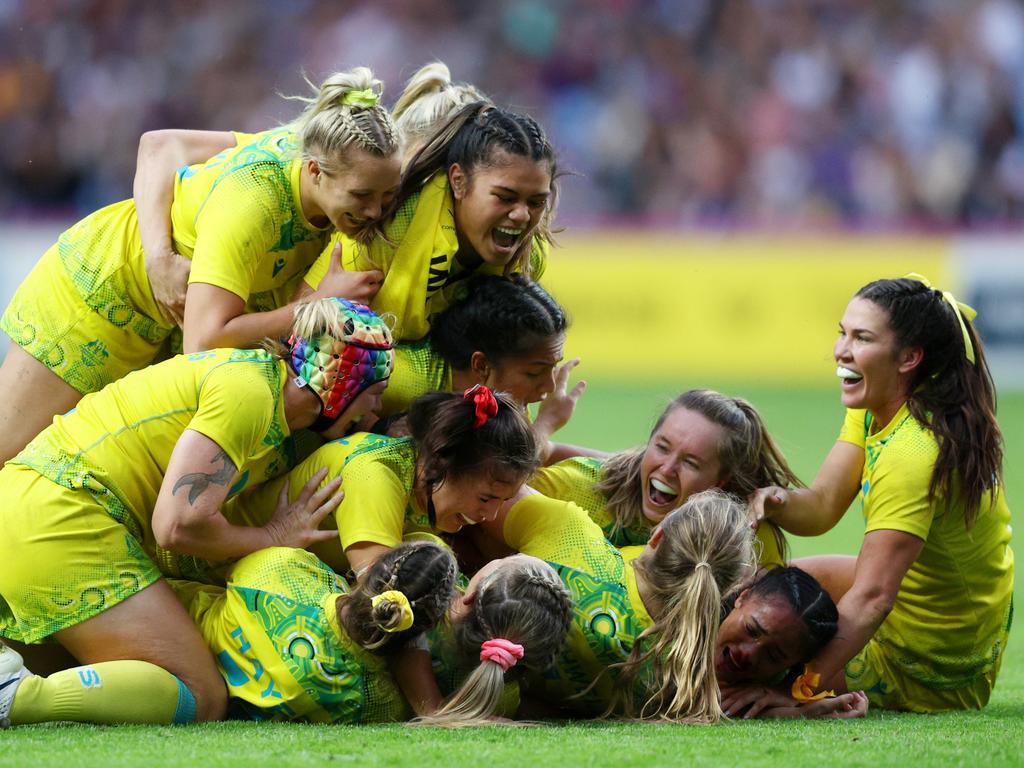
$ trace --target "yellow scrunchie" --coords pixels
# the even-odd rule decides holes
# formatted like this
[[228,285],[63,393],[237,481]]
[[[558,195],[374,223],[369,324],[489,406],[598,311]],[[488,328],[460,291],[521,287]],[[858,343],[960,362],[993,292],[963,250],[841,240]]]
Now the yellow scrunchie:
[[398,590],[387,590],[371,598],[371,607],[376,608],[378,604],[385,600],[399,606],[401,613],[401,619],[397,626],[389,628],[380,628],[386,633],[392,633],[404,631],[410,628],[414,622],[414,615],[413,610],[408,599],[404,593]]
[[371,89],[349,91],[343,96],[341,102],[343,105],[354,106],[367,109],[374,107],[379,103],[380,95]]
[[815,694],[814,689],[819,685],[821,678],[820,673],[814,672],[810,666],[805,666],[805,670],[794,682],[791,689],[791,694],[793,698],[799,702],[804,703],[821,700],[827,697],[835,697],[835,690],[823,691]]
[[[941,291],[942,297],[953,310],[959,323],[962,333],[966,357],[971,364],[976,364],[976,358],[973,346],[964,320],[964,316],[973,321],[977,315],[977,311],[965,303],[958,301],[950,291]],[[922,283],[929,288],[934,288],[927,278],[917,273],[909,273],[905,277]]]

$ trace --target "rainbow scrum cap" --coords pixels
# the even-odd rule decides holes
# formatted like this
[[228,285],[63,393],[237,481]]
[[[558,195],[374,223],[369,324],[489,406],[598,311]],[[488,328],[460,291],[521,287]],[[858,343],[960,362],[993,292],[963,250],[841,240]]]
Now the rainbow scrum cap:
[[393,338],[390,330],[381,318],[367,306],[344,299],[333,298],[322,301],[334,303],[339,316],[337,326],[341,328],[341,335],[329,332],[307,338],[296,334],[288,340],[289,362],[296,375],[293,381],[300,387],[307,387],[317,395],[322,404],[321,416],[312,429],[323,430],[330,426],[365,389],[389,377],[393,368]]

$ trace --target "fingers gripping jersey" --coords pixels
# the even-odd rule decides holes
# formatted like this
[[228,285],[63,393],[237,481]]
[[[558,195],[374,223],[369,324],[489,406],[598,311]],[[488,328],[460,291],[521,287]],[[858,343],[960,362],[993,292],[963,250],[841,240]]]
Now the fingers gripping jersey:
[[[341,234],[336,234],[307,275],[306,282],[316,289],[326,273],[335,242],[342,242],[343,266],[348,270],[379,269],[385,273],[385,281],[369,306],[380,314],[389,313],[396,318],[395,335],[398,340],[419,340],[428,334],[430,317],[448,307],[455,298],[454,289],[462,280],[474,274],[504,274],[504,266],[484,264],[472,271],[464,270],[455,258],[459,246],[454,217],[454,203],[446,173],[438,173],[426,182],[421,191],[405,201],[385,227],[385,238],[376,238],[367,247]],[[548,248],[546,244],[535,238],[530,260],[531,278],[540,279],[546,264]]]
[[390,722],[409,718],[410,711],[389,672],[386,661],[360,648],[338,623],[339,599],[350,590],[346,582],[308,552],[287,548],[270,548],[242,558],[231,570],[226,589],[175,581],[172,585],[212,649],[231,696],[231,709],[236,715],[257,720],[294,720],[328,723]]

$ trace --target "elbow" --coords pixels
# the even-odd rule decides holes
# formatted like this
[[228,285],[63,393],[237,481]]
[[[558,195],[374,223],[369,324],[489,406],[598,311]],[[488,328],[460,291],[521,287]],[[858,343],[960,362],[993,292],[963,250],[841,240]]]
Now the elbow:
[[869,624],[876,627],[882,623],[892,610],[896,597],[896,593],[887,590],[880,586],[872,586],[865,590],[860,597],[858,609],[858,613]]
[[196,332],[189,332],[187,320],[184,332],[182,346],[182,350],[185,354],[189,354],[218,348],[224,346],[231,346],[225,341],[223,332],[212,332],[206,329]]
[[186,522],[169,515],[163,515],[153,514],[152,528],[155,542],[159,548],[171,551],[186,553],[190,542],[194,539]]

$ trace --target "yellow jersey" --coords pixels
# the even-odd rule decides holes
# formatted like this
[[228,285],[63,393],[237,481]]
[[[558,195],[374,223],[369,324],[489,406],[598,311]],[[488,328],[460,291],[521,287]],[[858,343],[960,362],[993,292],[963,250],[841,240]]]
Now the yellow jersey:
[[892,610],[873,637],[903,674],[926,687],[944,689],[967,687],[991,671],[998,658],[1010,617],[1013,580],[1013,553],[1010,547],[1010,514],[1001,487],[995,487],[992,495],[983,497],[981,511],[970,531],[965,528],[963,509],[955,501],[947,511],[945,499],[928,500],[928,487],[939,450],[933,433],[911,415],[905,403],[889,423],[873,434],[870,412],[848,409],[839,439],[865,449],[861,493],[866,531],[897,530],[923,539],[925,546],[904,577]]
[[384,417],[407,412],[412,401],[424,394],[435,391],[452,391],[452,368],[434,350],[428,338],[420,341],[399,343],[394,350],[394,368],[387,387],[381,397],[381,416]]
[[[321,483],[321,487],[342,474],[342,469],[350,455],[365,443],[374,441],[381,436],[363,432],[358,432],[339,439],[325,443],[290,471],[231,499],[224,509],[224,516],[234,524],[254,526],[265,526],[275,512],[283,488],[287,483],[289,504],[295,502],[306,484],[323,468],[329,470]],[[345,573],[350,568],[338,538],[314,544],[308,547],[320,560],[338,573]],[[324,530],[337,530],[337,520],[330,514],[319,526]]]
[[[646,544],[654,527],[644,516],[626,526],[620,526],[607,506],[607,498],[595,487],[602,478],[603,460],[589,457],[573,457],[539,469],[529,482],[530,487],[551,498],[573,502],[583,508],[614,546],[623,547]],[[784,548],[784,539],[780,529],[771,522],[759,527],[756,536],[759,565],[767,569],[785,565]]]
[[[315,289],[327,273],[334,244],[342,243],[342,264],[346,270],[379,269],[385,273],[384,283],[369,305],[380,315],[393,315],[396,321],[395,334],[396,340],[417,340],[426,336],[430,327],[430,317],[448,307],[455,297],[455,290],[461,281],[475,274],[504,274],[503,266],[483,264],[473,270],[465,270],[455,258],[459,246],[454,217],[454,201],[446,173],[438,172],[425,183],[420,192],[410,196],[384,226],[385,238],[376,238],[367,246],[337,232],[306,276],[306,282]],[[548,245],[535,237],[530,260],[530,275],[538,281],[544,272],[548,255]]]
[[[525,685],[529,694],[578,714],[592,716],[602,714],[611,702],[619,672],[610,666],[627,660],[638,635],[654,623],[639,595],[632,563],[626,563],[618,550],[607,541],[599,527],[575,503],[552,500],[538,493],[521,499],[509,511],[504,526],[505,541],[514,549],[547,561],[553,566],[573,599],[573,621],[565,646],[552,665],[544,673],[528,675]],[[640,702],[646,700],[647,678],[642,670],[635,680],[634,693]],[[577,696],[596,680],[596,684],[583,696]]]
[[175,581],[170,583],[194,620],[215,657],[230,696],[229,712],[237,716],[258,720],[282,720],[345,724],[401,721],[411,717],[411,711],[389,671],[386,660],[367,651],[352,640],[339,622],[340,601],[349,590],[347,583],[308,551],[290,548],[269,548],[244,557],[231,568],[225,588]]
[[202,164],[182,168],[176,176],[171,216],[175,249],[192,260],[189,282],[210,284],[225,289],[245,300],[247,311],[267,311],[287,304],[306,271],[321,253],[332,228],[317,228],[304,215],[300,193],[301,159],[297,136],[284,127],[253,135],[238,135],[239,143]]
[[288,374],[285,363],[262,350],[221,349],[184,355],[133,373],[82,399],[74,410],[54,418],[54,422],[10,462],[28,467],[60,486],[85,492],[134,535],[165,574],[200,579],[208,565],[189,556],[173,554],[156,546],[151,527],[152,513],[175,445],[186,428],[207,436],[225,452],[236,468],[230,495],[287,470],[290,432],[284,413],[283,391]]

